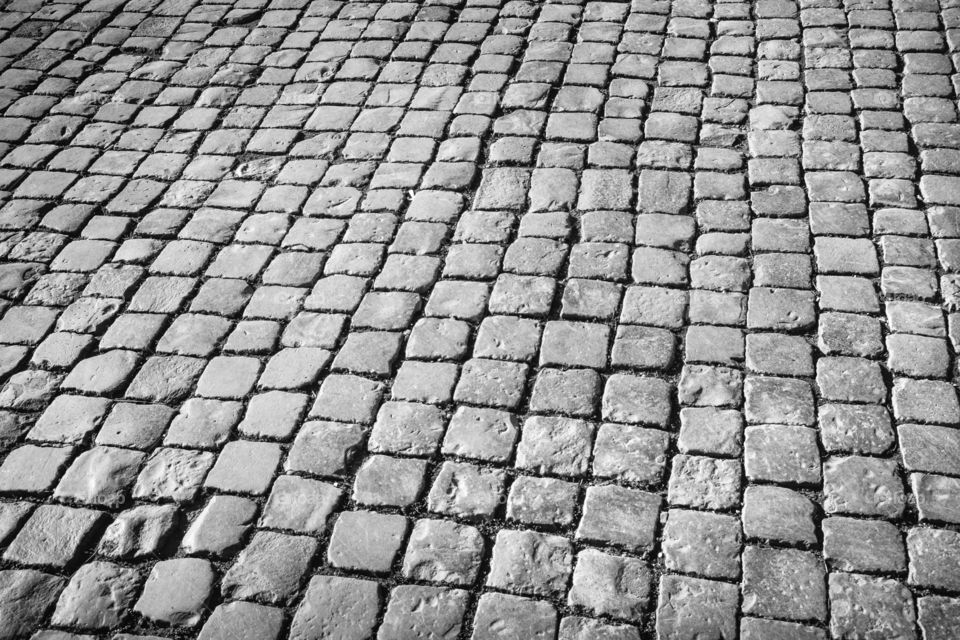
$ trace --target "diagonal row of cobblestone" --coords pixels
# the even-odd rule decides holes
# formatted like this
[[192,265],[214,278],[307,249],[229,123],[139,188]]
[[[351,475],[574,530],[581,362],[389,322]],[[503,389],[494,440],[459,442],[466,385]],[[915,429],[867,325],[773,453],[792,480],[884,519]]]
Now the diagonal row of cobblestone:
[[960,639],[960,410],[955,387],[960,340],[960,5],[954,0],[432,0],[404,1],[283,0],[12,0],[0,9],[0,638],[77,639],[323,640]]

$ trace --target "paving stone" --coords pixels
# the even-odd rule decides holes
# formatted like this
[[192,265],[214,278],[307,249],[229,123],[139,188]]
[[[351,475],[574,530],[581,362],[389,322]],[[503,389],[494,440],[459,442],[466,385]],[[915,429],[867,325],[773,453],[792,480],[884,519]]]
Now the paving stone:
[[663,530],[662,550],[668,570],[707,577],[737,578],[740,572],[739,561],[741,542],[740,524],[731,516],[701,512],[671,509]]
[[820,462],[816,439],[816,432],[811,429],[781,425],[748,426],[745,431],[744,452],[744,467],[747,477],[752,480],[796,484],[817,484],[820,480]]
[[200,452],[174,448],[162,448],[156,450],[147,460],[140,472],[132,492],[132,497],[136,499],[166,499],[182,502],[192,500],[199,492],[201,483],[214,462],[214,455],[208,452]]
[[290,637],[299,640],[317,640],[335,637],[353,640],[369,637],[373,630],[380,603],[380,589],[376,582],[354,578],[318,575],[312,578],[306,589],[303,600],[296,610],[290,630]]
[[177,508],[173,505],[139,505],[121,512],[105,530],[98,546],[98,552],[105,556],[120,559],[131,559],[147,557],[161,552],[164,545],[168,540],[179,520]]
[[490,571],[486,581],[487,586],[522,594],[554,595],[564,591],[572,570],[573,552],[572,545],[567,539],[557,536],[527,531],[502,530],[497,534],[493,549]]
[[567,600],[570,606],[588,611],[594,615],[608,615],[618,619],[635,622],[639,620],[643,610],[647,606],[652,586],[652,578],[650,570],[642,561],[593,549],[585,549],[578,554],[576,567]]
[[774,540],[784,542],[813,544],[816,540],[816,527],[814,523],[814,505],[808,499],[798,492],[782,487],[759,485],[751,485],[744,491],[742,516],[744,532],[748,538]]
[[350,511],[341,513],[336,522],[327,552],[329,562],[334,566],[347,569],[368,571],[378,573],[388,573],[393,565],[408,530],[408,521],[402,516],[363,511]]
[[830,517],[823,520],[823,545],[824,555],[833,567],[846,571],[859,572],[903,572],[906,568],[906,556],[901,534],[892,524],[881,521],[872,521],[841,517]]
[[257,504],[248,499],[236,496],[218,495],[213,496],[188,529],[181,543],[182,549],[189,554],[207,553],[216,558],[231,554],[239,548],[246,533],[254,522],[257,509]]
[[71,578],[67,586],[61,593],[51,620],[53,624],[89,630],[108,629],[117,627],[126,617],[139,589],[140,579],[136,570],[104,562],[95,561],[82,566]]
[[892,460],[855,456],[831,458],[824,462],[824,510],[829,513],[841,513],[865,515],[877,515],[895,519],[903,513],[906,501],[903,486],[898,473],[896,461]]
[[909,562],[908,584],[913,585],[955,590],[958,582],[956,568],[960,560],[957,550],[958,535],[950,530],[914,528],[908,532],[906,539]]
[[520,476],[512,483],[506,504],[506,514],[508,519],[524,523],[546,525],[571,525],[574,521],[574,513],[578,500],[578,486],[573,483],[555,479]]
[[723,509],[735,507],[740,502],[741,469],[739,461],[714,458],[702,456],[676,455],[673,460],[668,489],[668,501],[672,505],[714,509]]
[[540,417],[530,417],[524,422],[516,455],[516,466],[521,469],[532,470],[542,474],[551,474],[573,476],[582,476],[587,470],[594,427],[586,421],[566,418]]
[[576,533],[578,539],[620,546],[634,553],[641,553],[652,548],[655,537],[655,529],[661,504],[661,498],[651,493],[614,486],[613,485],[589,487],[586,491],[580,523]]
[[[894,580],[839,573],[829,575],[829,594],[831,605],[831,631],[835,636],[854,635],[868,635],[874,633],[885,633],[903,637],[915,637],[915,616],[912,596],[906,586]],[[859,607],[853,604],[863,602]]]
[[734,585],[706,580],[681,576],[666,575],[661,578],[657,614],[657,635],[663,638],[694,638],[701,634],[711,634],[717,638],[736,638],[736,611],[739,594]]
[[749,546],[743,552],[742,613],[802,621],[806,620],[823,621],[827,614],[827,598],[823,562],[808,552],[789,549],[767,549]]
[[221,585],[221,593],[227,597],[258,600],[267,604],[281,604],[289,600],[297,588],[317,545],[314,539],[301,536],[294,536],[271,532],[257,532],[223,577]]
[[960,604],[956,599],[939,596],[925,596],[917,599],[918,621],[924,637],[933,640],[947,639],[954,630],[954,625],[952,620],[956,618]]
[[146,580],[143,591],[134,608],[136,612],[150,620],[169,625],[195,627],[199,623],[214,584],[214,572],[209,562],[201,559],[186,558],[162,561],[154,566]]
[[234,602],[220,605],[215,609],[197,637],[204,640],[216,640],[230,638],[262,638],[266,640],[274,640],[279,636],[283,622],[283,612],[279,609],[246,602]]
[[526,637],[542,640],[548,640],[554,637],[557,623],[557,613],[553,606],[548,603],[499,593],[487,593],[480,597],[471,638],[477,640],[502,637],[505,633],[516,637]]
[[0,610],[3,614],[0,630],[6,638],[14,638],[32,632],[40,625],[47,611],[66,585],[66,580],[58,576],[30,569],[0,571]]
[[459,589],[448,589],[410,585],[395,587],[391,592],[383,622],[378,633],[378,638],[383,640],[455,638],[462,627],[467,601],[467,592]]
[[333,485],[319,481],[287,475],[282,475],[275,480],[261,518],[261,524],[268,527],[289,530],[305,534],[322,534],[326,529],[328,520],[338,505],[342,497],[342,491]]
[[115,507],[123,503],[127,498],[129,490],[135,479],[140,465],[146,457],[144,453],[111,447],[95,447],[78,456],[63,475],[54,493],[57,498],[84,504],[105,507]]
[[444,462],[427,497],[427,505],[431,511],[448,515],[464,517],[489,516],[493,514],[502,500],[505,476],[503,472],[467,463]]
[[666,452],[669,439],[667,434],[662,431],[621,424],[603,424],[598,431],[593,451],[592,471],[595,476],[617,479],[621,481],[646,485],[657,484],[662,478],[666,464]]
[[93,544],[103,527],[106,514],[94,510],[52,505],[42,505],[34,511],[5,551],[3,556],[5,560],[29,566],[44,566],[63,569],[75,563],[86,546]]

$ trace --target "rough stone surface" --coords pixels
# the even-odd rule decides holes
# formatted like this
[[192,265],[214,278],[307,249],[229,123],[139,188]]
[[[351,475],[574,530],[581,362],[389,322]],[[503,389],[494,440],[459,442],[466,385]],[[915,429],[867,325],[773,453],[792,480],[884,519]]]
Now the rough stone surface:
[[957,110],[960,19],[955,1],[645,0],[221,0],[9,0],[0,12],[0,555],[0,638],[397,639],[640,640],[954,638],[958,627],[960,492],[960,114]]

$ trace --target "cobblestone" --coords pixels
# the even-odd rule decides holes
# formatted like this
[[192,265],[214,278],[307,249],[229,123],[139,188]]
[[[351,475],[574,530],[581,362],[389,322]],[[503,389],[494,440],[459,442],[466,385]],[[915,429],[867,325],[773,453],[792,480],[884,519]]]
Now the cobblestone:
[[0,638],[395,640],[525,638],[536,640],[954,638],[960,625],[960,404],[956,392],[960,313],[960,160],[958,10],[954,2],[797,0],[361,0],[9,0],[0,17]]

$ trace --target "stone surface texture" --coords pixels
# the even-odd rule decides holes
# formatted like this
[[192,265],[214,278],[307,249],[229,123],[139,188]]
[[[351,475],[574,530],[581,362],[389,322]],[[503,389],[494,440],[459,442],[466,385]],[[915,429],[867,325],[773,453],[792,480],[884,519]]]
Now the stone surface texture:
[[6,0],[0,7],[0,640],[80,638],[102,640],[960,640],[960,57],[960,0]]

